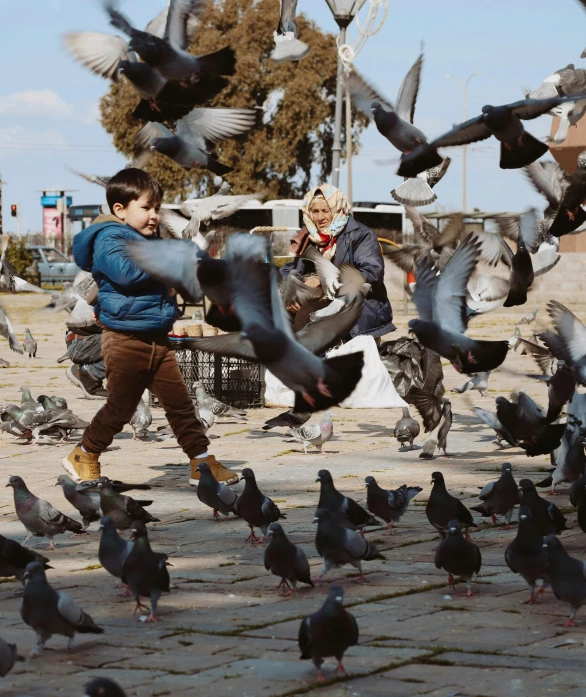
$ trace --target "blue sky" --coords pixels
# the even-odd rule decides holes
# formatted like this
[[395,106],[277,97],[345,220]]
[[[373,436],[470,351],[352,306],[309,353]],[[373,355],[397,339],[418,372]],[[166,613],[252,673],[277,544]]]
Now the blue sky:
[[[370,39],[356,60],[356,67],[393,100],[401,80],[417,56],[421,39],[425,41],[425,63],[414,122],[431,138],[450,128],[462,116],[461,89],[457,81],[445,79],[446,73],[466,77],[473,72],[482,73],[471,81],[468,93],[468,117],[478,113],[483,104],[512,102],[522,97],[522,86],[536,87],[549,74],[571,62],[586,67],[579,57],[586,44],[586,13],[574,0],[494,0],[490,3],[471,0],[401,2],[390,0],[388,17],[381,31]],[[2,75],[0,94],[0,170],[6,183],[3,197],[5,230],[15,230],[14,219],[10,217],[10,203],[21,203],[23,230],[40,231],[42,218],[37,189],[62,187],[75,190],[74,203],[100,203],[102,196],[100,190],[69,173],[64,165],[101,174],[112,174],[124,164],[97,120],[97,104],[108,85],[71,61],[61,46],[61,34],[75,30],[110,31],[98,0],[34,0],[28,3],[0,0],[4,36],[0,48]],[[498,148],[490,140],[468,154],[468,205],[487,210],[520,210],[529,205],[543,205],[518,172],[498,169]],[[373,160],[399,156],[372,126],[362,135],[363,151],[354,161],[354,199],[391,201],[389,192],[399,181],[392,166],[377,166]],[[456,149],[449,151],[454,159],[450,170],[437,188],[438,202],[424,210],[460,208],[462,184],[461,157]],[[123,0],[122,7],[138,26],[145,24],[163,6],[163,0]],[[325,30],[337,30],[325,0],[299,0],[298,10],[310,16]],[[529,130],[539,138],[549,133],[549,117],[529,123]],[[355,25],[350,30],[351,42],[358,36]],[[347,186],[344,171],[340,185]]]

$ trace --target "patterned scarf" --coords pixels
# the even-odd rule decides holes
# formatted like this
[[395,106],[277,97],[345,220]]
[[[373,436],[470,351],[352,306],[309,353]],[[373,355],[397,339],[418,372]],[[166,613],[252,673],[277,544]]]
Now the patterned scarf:
[[[337,235],[346,227],[350,214],[350,206],[345,194],[339,189],[329,184],[323,184],[308,192],[304,198],[304,205],[302,209],[304,223],[308,231],[310,239],[326,259],[330,259],[334,257]],[[316,198],[324,199],[331,210],[333,218],[325,232],[320,232],[313,221],[310,212],[312,205]]]

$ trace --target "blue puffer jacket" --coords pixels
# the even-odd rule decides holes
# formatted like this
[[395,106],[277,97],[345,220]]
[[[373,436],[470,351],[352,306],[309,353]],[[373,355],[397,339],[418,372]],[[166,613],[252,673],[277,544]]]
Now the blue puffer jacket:
[[103,325],[112,330],[133,333],[145,333],[168,332],[180,314],[175,301],[169,294],[169,289],[138,267],[127,255],[127,242],[132,241],[147,241],[154,238],[145,237],[112,215],[97,217],[93,224],[76,235],[73,242],[73,253],[75,261],[81,269],[91,272],[99,288],[98,302],[95,308],[95,315]]

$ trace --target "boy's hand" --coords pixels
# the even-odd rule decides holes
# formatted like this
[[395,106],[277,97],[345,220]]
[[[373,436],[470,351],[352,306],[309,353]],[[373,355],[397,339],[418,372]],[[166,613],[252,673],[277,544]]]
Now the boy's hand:
[[93,312],[92,315],[93,320],[96,325],[102,329],[106,329],[106,328],[98,319],[95,314],[95,312]]

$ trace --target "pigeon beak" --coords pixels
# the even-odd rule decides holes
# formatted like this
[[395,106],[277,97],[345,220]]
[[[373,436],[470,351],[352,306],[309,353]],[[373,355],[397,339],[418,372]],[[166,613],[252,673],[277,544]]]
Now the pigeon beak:
[[321,480],[319,476],[318,478],[316,478],[315,482],[321,482]]
[[527,516],[525,515],[521,515],[520,518],[520,520],[524,521],[527,520]]
[[547,548],[547,543],[544,542],[542,545],[543,548]]
[[456,528],[455,527],[451,527],[450,529],[449,527],[449,530],[451,533],[455,533],[456,532]]
[[316,517],[315,517],[312,522],[314,523],[312,524],[315,524],[319,522],[319,519]]
[[154,152],[156,148],[154,147],[156,146],[153,145],[149,146],[149,150],[152,152]]

